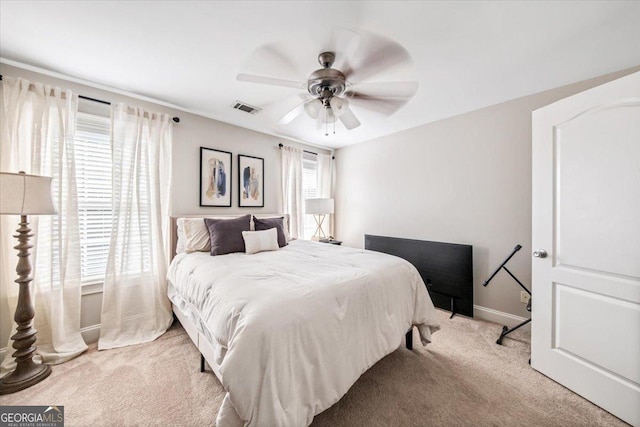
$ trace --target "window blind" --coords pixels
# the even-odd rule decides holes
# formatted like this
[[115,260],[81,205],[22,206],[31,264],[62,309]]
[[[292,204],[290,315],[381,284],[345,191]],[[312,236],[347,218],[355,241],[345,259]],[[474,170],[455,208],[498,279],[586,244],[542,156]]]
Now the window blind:
[[[303,155],[303,190],[302,194],[303,202],[309,198],[318,198],[317,157],[316,155],[304,152]],[[317,226],[312,214],[304,214],[304,239],[311,239],[315,232]]]
[[81,250],[81,271],[83,284],[89,284],[103,281],[105,274],[109,248],[112,223],[112,178],[110,138],[110,118],[86,113],[78,112],[75,139],[75,154]]

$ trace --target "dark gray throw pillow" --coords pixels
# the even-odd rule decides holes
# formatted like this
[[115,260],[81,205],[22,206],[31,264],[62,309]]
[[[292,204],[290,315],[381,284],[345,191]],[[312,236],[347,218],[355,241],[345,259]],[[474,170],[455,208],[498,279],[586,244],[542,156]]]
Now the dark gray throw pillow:
[[251,215],[248,214],[241,217],[230,219],[221,219],[205,218],[204,221],[206,226],[209,231],[211,246],[210,254],[213,256],[237,252],[245,252],[245,246],[242,231],[250,231],[250,225]]
[[267,218],[259,219],[254,216],[254,225],[256,231],[260,231],[267,230],[273,228],[277,228],[277,233],[278,243],[279,247],[283,247],[287,245],[287,241],[285,236],[284,227],[284,217],[276,218]]

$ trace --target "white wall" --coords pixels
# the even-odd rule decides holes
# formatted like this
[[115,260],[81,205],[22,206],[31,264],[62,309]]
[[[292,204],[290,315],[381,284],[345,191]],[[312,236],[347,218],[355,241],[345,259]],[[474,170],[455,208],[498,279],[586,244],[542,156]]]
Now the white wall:
[[[314,152],[328,153],[328,151],[291,142],[279,138],[230,125],[214,120],[138,99],[107,91],[0,63],[0,73],[4,76],[20,77],[36,82],[47,83],[70,89],[81,95],[114,103],[121,102],[158,112],[163,112],[180,118],[180,123],[174,124],[172,172],[172,195],[171,214],[175,216],[183,214],[224,214],[260,212],[269,213],[279,212],[281,208],[280,154],[278,144],[295,145]],[[232,191],[232,207],[199,207],[199,150],[200,146],[233,152]],[[264,208],[238,208],[238,173],[237,154],[249,155],[264,158],[265,198]],[[102,295],[100,291],[86,289],[82,298],[81,326],[85,331],[84,335],[92,340],[98,338]],[[6,344],[9,332],[4,327],[0,329],[0,349]],[[3,326],[7,324],[15,309],[13,306],[10,313],[0,313]]]
[[[281,210],[281,201],[280,152],[277,143],[286,142],[272,136],[259,133],[202,117],[182,113],[180,124],[174,127],[172,206],[172,215],[217,213],[222,214],[241,212],[277,212]],[[233,153],[232,170],[231,178],[232,182],[232,207],[199,207],[199,187],[200,183],[199,166],[200,147],[214,148]],[[264,169],[265,189],[264,208],[238,208],[238,154],[247,155],[264,158]]]
[[486,288],[480,285],[519,243],[524,248],[508,263],[508,267],[526,286],[531,283],[531,112],[535,109],[631,72],[631,70],[621,72],[518,99],[338,150],[336,154],[337,179],[336,198],[336,237],[350,246],[363,247],[365,234],[370,234],[468,244],[473,245],[474,299],[475,305],[522,317],[529,317],[524,305],[520,303],[520,288],[503,270]]

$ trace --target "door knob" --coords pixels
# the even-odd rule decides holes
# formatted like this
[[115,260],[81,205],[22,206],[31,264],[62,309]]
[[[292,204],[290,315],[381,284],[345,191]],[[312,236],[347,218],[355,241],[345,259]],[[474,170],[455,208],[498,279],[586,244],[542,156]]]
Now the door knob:
[[547,257],[547,253],[546,250],[542,249],[539,249],[533,252],[533,256],[539,258],[545,258]]

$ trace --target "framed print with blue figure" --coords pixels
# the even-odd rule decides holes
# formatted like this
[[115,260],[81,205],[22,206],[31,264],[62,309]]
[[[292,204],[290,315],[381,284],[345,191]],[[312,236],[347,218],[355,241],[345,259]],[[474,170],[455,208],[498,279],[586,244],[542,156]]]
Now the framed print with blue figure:
[[264,207],[264,159],[245,155],[238,155],[238,174],[239,190],[238,207]]
[[232,173],[232,153],[203,147],[200,147],[200,206],[205,207],[231,207]]

